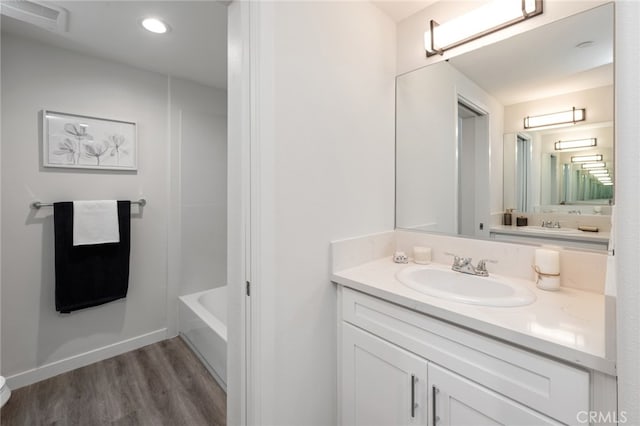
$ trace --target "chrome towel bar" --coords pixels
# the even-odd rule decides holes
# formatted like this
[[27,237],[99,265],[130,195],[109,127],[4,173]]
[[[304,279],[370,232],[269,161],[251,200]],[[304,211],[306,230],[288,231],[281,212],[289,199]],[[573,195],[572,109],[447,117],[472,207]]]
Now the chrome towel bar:
[[[35,201],[31,203],[30,204],[30,208],[35,209],[39,209],[43,207],[52,207],[54,203],[43,203],[39,201]],[[137,201],[131,201],[132,206],[133,205],[139,205],[140,207],[144,207],[147,203],[146,199],[142,198]]]

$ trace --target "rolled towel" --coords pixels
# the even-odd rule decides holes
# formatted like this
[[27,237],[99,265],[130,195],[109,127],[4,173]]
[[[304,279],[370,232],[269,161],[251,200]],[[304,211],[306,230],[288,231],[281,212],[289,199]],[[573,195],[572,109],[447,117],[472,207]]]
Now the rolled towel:
[[73,201],[73,246],[102,244],[109,243],[118,243],[120,240],[118,216],[118,206],[116,200],[97,200],[93,201]]

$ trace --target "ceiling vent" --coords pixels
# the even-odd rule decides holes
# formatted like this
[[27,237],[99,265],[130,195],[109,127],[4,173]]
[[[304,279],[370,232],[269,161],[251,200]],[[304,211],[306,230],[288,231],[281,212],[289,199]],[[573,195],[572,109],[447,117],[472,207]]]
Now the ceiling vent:
[[23,0],[4,0],[0,2],[0,13],[20,21],[28,23],[53,32],[67,32],[67,27],[68,11],[62,8],[46,2]]

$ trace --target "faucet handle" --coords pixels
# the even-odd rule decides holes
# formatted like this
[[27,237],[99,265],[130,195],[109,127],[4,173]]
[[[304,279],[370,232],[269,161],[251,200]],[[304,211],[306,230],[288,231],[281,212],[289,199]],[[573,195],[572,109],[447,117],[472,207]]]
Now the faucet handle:
[[446,255],[454,257],[453,265],[456,266],[461,266],[467,264],[471,262],[471,258],[464,258],[453,253],[449,252],[445,252],[445,256]]
[[443,253],[448,256],[450,256],[454,258],[454,263],[457,264],[461,258],[461,257],[454,253],[448,252]]
[[497,260],[489,259],[480,259],[478,263],[476,269],[478,271],[486,271],[486,263],[491,263],[495,264],[499,262]]

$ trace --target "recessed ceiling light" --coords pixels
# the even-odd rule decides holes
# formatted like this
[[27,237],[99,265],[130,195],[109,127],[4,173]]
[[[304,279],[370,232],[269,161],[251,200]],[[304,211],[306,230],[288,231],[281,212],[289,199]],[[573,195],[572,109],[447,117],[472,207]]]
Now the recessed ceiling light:
[[155,18],[146,18],[142,20],[141,25],[147,30],[154,33],[159,34],[163,34],[169,31],[169,26],[165,23],[159,19]]

